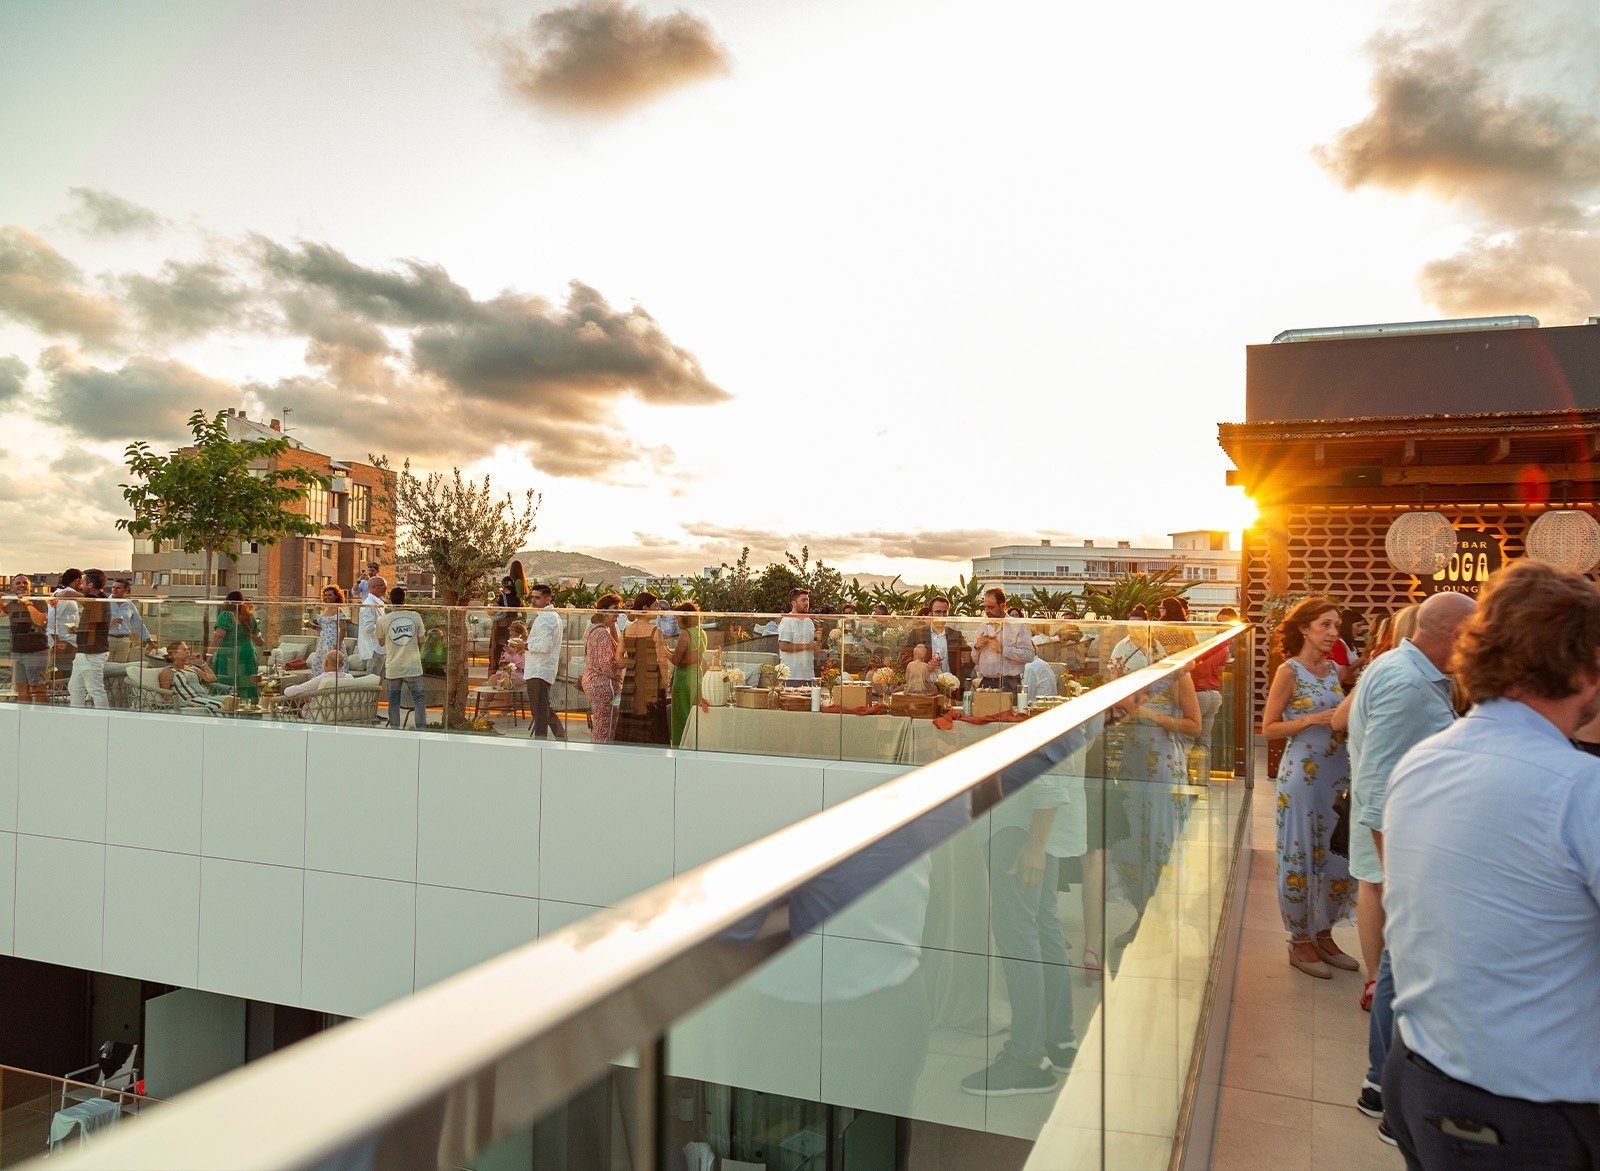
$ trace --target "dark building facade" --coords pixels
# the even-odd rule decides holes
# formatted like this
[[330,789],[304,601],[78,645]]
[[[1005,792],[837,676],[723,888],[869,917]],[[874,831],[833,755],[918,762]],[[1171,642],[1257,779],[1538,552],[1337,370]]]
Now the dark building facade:
[[[1247,348],[1246,420],[1219,427],[1219,441],[1236,466],[1228,480],[1247,489],[1261,515],[1243,542],[1242,593],[1247,617],[1271,626],[1285,604],[1308,593],[1325,593],[1375,619],[1444,588],[1475,593],[1482,579],[1501,564],[1525,555],[1528,530],[1537,518],[1564,505],[1592,514],[1600,502],[1596,456],[1600,454],[1600,324],[1539,328],[1441,321],[1406,327],[1401,332],[1276,342]],[[1454,530],[1457,551],[1438,574],[1416,575],[1395,568],[1386,551],[1386,536],[1397,515],[1417,509],[1440,513]],[[1263,641],[1257,681],[1265,684],[1266,656]]]

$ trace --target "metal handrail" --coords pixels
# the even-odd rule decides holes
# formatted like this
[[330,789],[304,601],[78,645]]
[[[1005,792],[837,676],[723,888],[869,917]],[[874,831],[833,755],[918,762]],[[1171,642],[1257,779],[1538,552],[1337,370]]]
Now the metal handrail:
[[[312,1038],[187,1093],[153,1116],[57,1163],[57,1171],[97,1168],[188,1171],[234,1168],[288,1169],[364,1165],[418,1167],[458,1164],[535,1121],[591,1084],[619,1056],[638,1049],[643,1072],[659,1072],[659,1040],[677,1021],[788,945],[787,933],[767,933],[745,946],[721,938],[732,925],[769,911],[807,882],[1001,774],[1026,783],[1056,763],[1060,741],[1135,694],[1175,676],[1249,629],[1237,623],[1220,635],[1111,682],[575,923],[549,938],[517,948],[358,1021]],[[640,1167],[653,1169],[656,1146],[647,1141]],[[655,1119],[645,1119],[639,1130],[651,1136]]]

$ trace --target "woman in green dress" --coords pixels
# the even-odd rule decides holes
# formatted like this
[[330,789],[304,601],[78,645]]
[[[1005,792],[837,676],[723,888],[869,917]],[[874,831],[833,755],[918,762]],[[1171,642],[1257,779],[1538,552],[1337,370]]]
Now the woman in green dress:
[[704,655],[706,648],[706,635],[700,624],[699,606],[692,602],[682,603],[678,621],[682,631],[670,656],[674,669],[672,679],[671,742],[675,747],[680,745],[687,726],[700,699]]
[[226,603],[218,614],[212,638],[213,668],[218,685],[235,694],[244,702],[253,704],[259,701],[259,682],[256,649],[264,644],[259,625],[255,618],[253,605],[246,603],[241,592],[236,590],[226,594]]

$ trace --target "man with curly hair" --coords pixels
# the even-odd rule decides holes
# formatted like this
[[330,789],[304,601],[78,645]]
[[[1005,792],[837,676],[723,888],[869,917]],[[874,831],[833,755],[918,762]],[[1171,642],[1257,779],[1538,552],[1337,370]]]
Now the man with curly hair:
[[1411,1168],[1600,1166],[1600,848],[1600,759],[1574,750],[1568,738],[1600,710],[1600,591],[1585,577],[1526,560],[1495,573],[1457,642],[1454,667],[1474,706],[1467,716],[1408,751],[1391,775],[1383,822],[1386,930],[1395,986],[1395,1032],[1383,1076],[1384,1119]]

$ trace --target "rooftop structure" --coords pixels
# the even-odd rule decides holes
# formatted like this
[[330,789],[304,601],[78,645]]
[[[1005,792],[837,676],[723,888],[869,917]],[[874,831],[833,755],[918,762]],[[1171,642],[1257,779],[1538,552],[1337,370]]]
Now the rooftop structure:
[[[1532,329],[1531,318],[1494,321],[1408,323],[1405,330],[1334,336],[1246,347],[1246,419],[1219,425],[1219,441],[1236,466],[1227,476],[1255,500],[1261,517],[1243,543],[1246,613],[1260,621],[1278,599],[1323,591],[1376,618],[1442,589],[1474,593],[1485,576],[1505,562],[1524,556],[1531,525],[1564,504],[1591,514],[1600,502],[1595,456],[1600,450],[1600,325]],[[1397,516],[1416,511],[1436,514],[1454,535],[1456,553],[1436,572],[1417,575],[1391,563],[1385,540]]]

